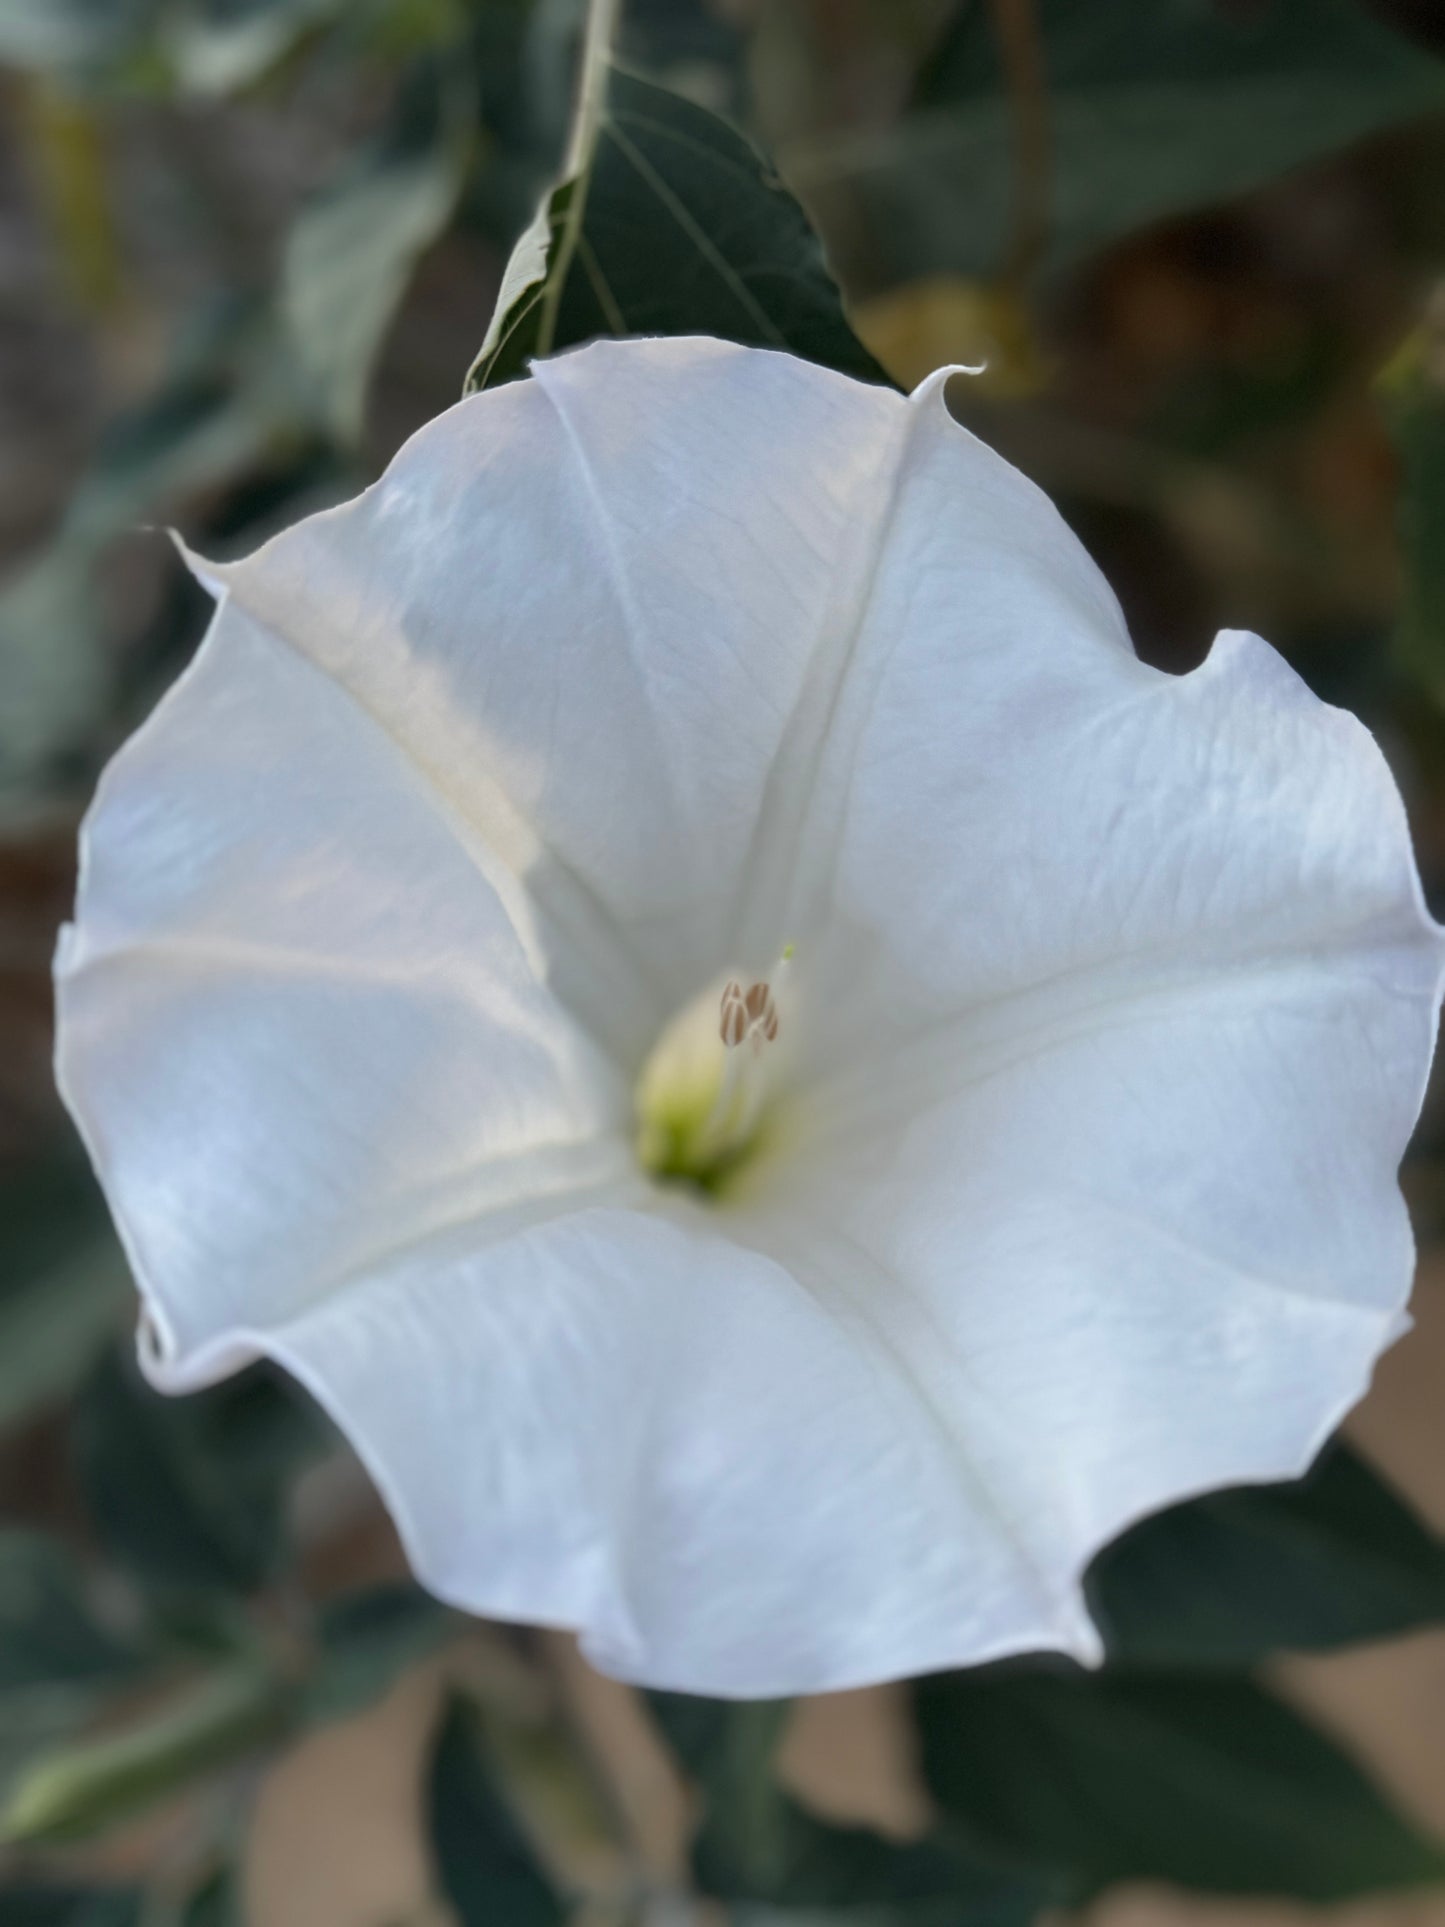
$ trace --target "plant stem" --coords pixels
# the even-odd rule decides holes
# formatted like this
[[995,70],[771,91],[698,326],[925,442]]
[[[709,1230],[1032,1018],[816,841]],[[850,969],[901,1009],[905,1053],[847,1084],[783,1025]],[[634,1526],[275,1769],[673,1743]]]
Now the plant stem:
[[576,106],[563,177],[572,177],[589,166],[605,102],[612,53],[621,13],[621,0],[588,0]]
[[612,52],[621,13],[621,0],[588,0],[576,106],[563,170],[562,183],[571,182],[571,194],[548,271],[538,327],[537,352],[545,356],[554,344],[561,296],[581,237],[594,151],[605,107]]
[[288,1700],[284,1681],[252,1658],[224,1667],[119,1731],[60,1747],[24,1771],[0,1820],[0,1842],[30,1845],[84,1837],[184,1788],[187,1784],[282,1734],[288,1722]]

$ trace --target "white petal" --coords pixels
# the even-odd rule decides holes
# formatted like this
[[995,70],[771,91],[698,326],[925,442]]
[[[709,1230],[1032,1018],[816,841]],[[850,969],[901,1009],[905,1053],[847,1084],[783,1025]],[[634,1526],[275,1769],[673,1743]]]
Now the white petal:
[[[881,1370],[872,1340],[840,1323],[775,1262],[732,1245],[698,1210],[659,1216],[593,1207],[485,1244],[468,1232],[441,1239],[253,1341],[309,1385],[359,1447],[398,1522],[413,1566],[432,1590],[474,1612],[580,1628],[588,1655],[614,1675],[683,1690],[757,1697],[845,1686],[1069,1638],[1011,1541],[970,1512],[952,1464],[911,1399]],[[1090,1637],[1075,1607],[1074,1643]]]
[[465,828],[445,813],[391,740],[348,694],[230,603],[222,604],[198,661],[108,770],[86,828],[76,923],[64,934],[57,960],[58,1075],[99,1169],[161,1341],[162,1369],[184,1378],[194,1348],[324,1296],[379,1253],[504,1201],[611,1181],[629,1168],[630,1086],[539,984],[525,902]]
[[[1014,732],[1067,723],[1080,700],[1121,702],[1151,678],[1133,652],[1117,601],[1100,573],[1047,498],[1018,472],[950,418],[944,399],[950,371],[942,370],[908,398],[885,494],[852,538],[866,561],[818,642],[770,775],[765,818],[748,891],[746,951],[769,962],[792,942],[805,972],[827,928],[840,938],[842,988],[858,988],[875,928],[902,912],[884,931],[907,942],[923,932],[941,882],[935,861],[943,850],[959,860],[959,889],[994,864],[989,831],[1015,802],[1015,790],[995,788],[996,771],[1013,766]],[[886,898],[876,902],[871,887],[882,869],[889,873]],[[955,988],[952,958],[943,958],[937,975]],[[1037,894],[1034,919],[1049,921],[1047,900]],[[1019,876],[1018,893],[1031,889],[1032,873]],[[989,906],[974,902],[975,923]],[[840,934],[839,916],[856,920]]]
[[862,593],[908,419],[902,398],[782,356],[695,340],[600,344],[536,367],[530,379],[469,399],[421,429],[364,497],[291,528],[244,562],[214,568],[239,603],[354,692],[503,862],[525,877],[559,993],[639,1060],[662,1022],[731,958],[738,904],[766,802],[767,777],[819,641],[839,626]]
[[[856,1137],[839,1131],[788,1170],[785,1204],[751,1229],[764,1249],[810,1253],[819,1297],[874,1323],[883,1349],[937,1415],[993,1509],[1060,1592],[1119,1529],[1152,1508],[1214,1486],[1295,1476],[1367,1385],[1375,1357],[1398,1333],[1414,1255],[1395,1179],[1386,1084],[1402,1039],[1388,1012],[1363,1013],[1348,984],[1311,983],[1306,972],[1113,1015],[1111,1026],[1035,1046],[956,1096],[891,1112],[883,1101]],[[1355,1103],[1365,1119],[1359,1139],[1341,1133],[1341,1109]]]
[[1029,521],[1001,475],[1010,473],[948,417],[936,384],[910,398],[912,425],[892,520],[801,824],[787,917],[805,971],[804,941],[826,925],[838,967],[820,961],[836,1035],[849,1031],[860,998],[890,1013],[904,1030],[1065,975],[1109,968],[1121,957],[1188,962],[1201,973],[1235,956],[1352,937],[1362,924],[1432,945],[1395,787],[1356,720],[1317,702],[1276,654],[1256,638],[1226,632],[1201,670],[1180,679],[1147,668],[1103,618],[1107,590],[1050,510]]
[[[908,694],[928,679],[905,663],[862,734],[839,866],[856,918],[873,917],[874,1023],[819,1027],[820,1080],[796,1106],[790,1133],[801,1148],[754,1204],[751,1236],[780,1252],[812,1239],[819,1292],[866,1314],[1046,1574],[1062,1588],[1121,1527],[1154,1507],[1213,1486],[1297,1475],[1366,1385],[1376,1356],[1403,1329],[1414,1251],[1395,1173],[1417,1113],[1433,1047],[1442,963],[1441,934],[1423,909],[1400,802],[1378,750],[1358,723],[1325,706],[1255,637],[1226,636],[1193,677],[1148,677],[1121,702],[1090,649],[1055,637],[978,677],[996,697],[984,718],[953,697],[969,666],[938,666],[927,713]],[[887,747],[905,714],[908,758]]]

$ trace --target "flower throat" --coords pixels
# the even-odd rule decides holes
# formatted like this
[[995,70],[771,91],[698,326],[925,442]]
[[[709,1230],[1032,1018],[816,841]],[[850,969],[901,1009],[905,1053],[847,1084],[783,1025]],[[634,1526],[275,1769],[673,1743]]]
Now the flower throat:
[[748,981],[730,976],[719,990],[710,988],[681,1011],[666,1028],[645,1065],[637,1086],[637,1154],[643,1167],[659,1179],[688,1184],[711,1195],[718,1195],[755,1153],[766,1131],[766,1108],[777,1078],[776,1046],[784,1023],[779,1011],[792,953],[790,944],[768,979]]

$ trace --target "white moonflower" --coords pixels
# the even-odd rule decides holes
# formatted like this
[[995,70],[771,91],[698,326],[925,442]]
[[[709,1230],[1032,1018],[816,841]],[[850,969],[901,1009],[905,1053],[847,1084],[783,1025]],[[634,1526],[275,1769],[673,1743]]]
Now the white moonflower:
[[414,436],[375,487],[226,566],[202,565],[220,603],[198,659],[106,773],[85,830],[78,912],[58,952],[59,1073],[116,1214],[145,1302],[143,1352],[155,1383],[182,1392],[269,1355],[305,1384],[357,1446],[426,1585],[473,1612],[577,1628],[597,1665],[628,1678],[698,1692],[766,1695],[831,1688],[1041,1648],[1097,1655],[1079,1581],[1091,1554],[1141,1513],[1211,1486],[1299,1474],[1403,1326],[1413,1248],[1395,1177],[1431,1056],[1441,965],[1395,789],[1373,741],[1252,636],[1227,632],[1195,673],[1176,679],[1139,663],[1111,591],[1042,494],[948,417],[940,375],[906,399],[774,353],[679,339],[594,345],[456,407]]

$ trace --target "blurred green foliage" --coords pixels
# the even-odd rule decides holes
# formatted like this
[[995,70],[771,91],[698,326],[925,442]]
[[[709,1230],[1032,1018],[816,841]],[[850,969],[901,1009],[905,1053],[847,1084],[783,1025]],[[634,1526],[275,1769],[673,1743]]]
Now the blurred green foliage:
[[429,1764],[427,1787],[428,1820],[442,1889],[464,1927],[502,1921],[521,1927],[560,1927],[570,1909],[497,1785],[488,1764],[484,1737],[475,1710],[459,1699],[449,1704],[440,1723]]
[[1325,1901],[1403,1883],[1438,1881],[1445,1872],[1445,1851],[1412,1834],[1346,1759],[1249,1679],[1137,1678],[1001,1671],[960,1674],[921,1684],[917,1704],[928,1781],[946,1814],[1005,1853],[1061,1871],[1080,1899],[1118,1878],[1160,1877],[1187,1887],[1237,1893],[1285,1893]]
[[804,1808],[777,1783],[773,1765],[789,1709],[785,1702],[762,1702],[740,1707],[673,1694],[653,1693],[648,1701],[678,1759],[701,1793],[702,1817],[693,1842],[693,1873],[700,1892],[738,1908],[793,1910],[813,1917],[833,1910],[924,1926],[965,1919],[982,1927],[1022,1927],[1066,1893],[1051,1871],[989,1855],[963,1828],[943,1825],[929,1838],[903,1845],[861,1828],[829,1826]]
[[359,149],[299,209],[286,240],[279,303],[290,341],[329,429],[344,443],[359,437],[373,362],[420,255],[446,228],[466,178],[473,134],[469,74],[426,61],[407,75],[388,123]]
[[72,1391],[130,1301],[129,1276],[98,1187],[78,1147],[68,1146],[0,1175],[0,1380],[0,1432]]
[[[1260,6],[1184,0],[1143,8],[1131,0],[1039,0],[1033,10],[1047,89],[1048,200],[1042,264],[1056,274],[1120,237],[1175,213],[1235,196],[1377,128],[1445,105],[1445,77],[1439,62],[1369,15],[1355,0],[1278,0]],[[854,237],[842,262],[851,284],[866,288],[932,270],[988,275],[1005,253],[1016,192],[1010,75],[989,7],[963,6],[921,65],[904,116],[880,131],[829,136],[796,156],[795,174],[826,219],[835,196],[847,201]]]
[[[364,482],[397,437],[381,406],[400,388],[416,416],[474,385],[518,376],[528,355],[617,329],[767,341],[870,379],[912,379],[911,357],[966,360],[981,316],[1018,356],[1012,390],[980,382],[977,418],[1130,562],[1124,586],[1145,615],[1211,594],[1284,617],[1306,674],[1445,770],[1425,691],[1445,692],[1445,415],[1436,322],[1419,314],[1445,242],[1434,206],[1440,148],[1428,129],[1398,136],[1355,312],[1318,296],[1308,193],[1265,235],[1296,276],[1288,299],[1225,213],[1178,233],[1158,224],[1260,187],[1445,104],[1441,61],[1355,0],[1041,0],[1013,8],[934,0],[836,10],[789,0],[723,13],[694,0],[635,0],[595,141],[561,181],[580,14],[563,0],[0,0],[0,51],[20,129],[40,127],[69,184],[52,207],[57,270],[122,311],[146,280],[133,236],[155,218],[153,201],[95,161],[138,125],[216,129],[171,250],[229,236],[160,303],[168,348],[94,441],[49,540],[16,560],[0,599],[0,807],[9,836],[82,802],[101,762],[195,645],[204,603],[173,570],[150,600],[113,595],[110,572],[136,524],[174,516],[201,549],[248,547],[291,516]],[[309,1558],[298,1486],[335,1468],[338,1447],[302,1396],[261,1369],[181,1403],[160,1401],[112,1341],[132,1316],[124,1263],[83,1163],[57,1130],[0,1177],[0,1445],[48,1467],[0,1541],[0,1922],[233,1924],[235,1856],[256,1766],[311,1723],[357,1712],[454,1637],[458,1619],[405,1582],[328,1583]],[[911,1845],[823,1822],[781,1788],[773,1767],[785,1709],[650,1696],[651,1713],[700,1799],[691,1879],[739,1918],[1010,1925],[1125,1876],[1325,1898],[1445,1877],[1445,1864],[1346,1757],[1259,1682],[1262,1662],[1445,1622],[1445,1551],[1356,1455],[1337,1447],[1301,1486],[1206,1497],[1137,1527],[1089,1575],[1110,1658],[1097,1676],[1030,1661],[922,1683],[915,1711],[938,1827]],[[558,1774],[574,1737],[552,1708],[519,1737],[472,1698],[452,1697],[439,1716],[423,1789],[438,1887],[461,1921],[549,1927],[580,1900],[536,1823],[535,1779]],[[1401,455],[1399,629],[1364,542],[1339,541],[1324,486],[1344,445],[1346,486],[1374,461],[1368,381],[1394,348],[1378,394]],[[189,1813],[194,1858],[148,1891],[81,1879],[56,1847],[180,1805]],[[284,124],[306,155],[261,248],[248,245],[219,158],[224,128],[247,120],[262,136]],[[387,369],[408,324],[442,311],[426,280],[446,260],[475,264],[440,380],[407,390],[431,338]],[[1368,160],[1336,190],[1329,218],[1346,220]],[[888,290],[890,351],[864,321]]]
[[160,1400],[145,1387],[133,1363],[111,1353],[102,1358],[74,1405],[73,1444],[77,1475],[98,1534],[111,1558],[140,1585],[162,1595],[249,1592],[277,1576],[288,1558],[285,1510],[290,1481],[323,1440],[320,1424],[299,1398],[258,1368],[226,1381],[204,1398]]

